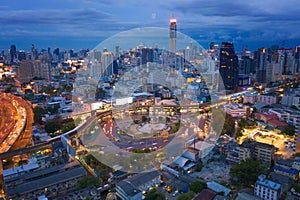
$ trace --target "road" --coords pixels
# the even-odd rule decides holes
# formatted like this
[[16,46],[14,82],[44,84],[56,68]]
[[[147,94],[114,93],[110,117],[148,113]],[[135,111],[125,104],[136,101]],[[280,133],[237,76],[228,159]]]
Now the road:
[[8,151],[12,149],[21,148],[31,144],[32,129],[33,115],[32,110],[30,104],[23,99],[19,97],[6,93],[0,93],[1,98],[0,99],[0,141],[1,142],[0,153]]
[[[12,150],[14,151],[0,153],[0,158],[6,158],[10,156],[17,155],[23,152],[24,153],[31,151],[35,149],[43,148],[43,146],[51,144],[53,142],[60,141],[61,137],[62,136],[57,136],[44,143],[29,147],[22,148],[18,150]],[[87,127],[97,119],[96,115],[91,117],[87,119],[84,123],[72,130],[62,135],[67,135],[71,137],[82,131],[86,130]],[[132,144],[124,142],[119,144],[122,148],[127,148],[134,145],[138,148],[148,147],[146,146],[153,144],[153,142],[149,140],[142,141],[144,140],[142,139],[136,141]],[[5,112],[0,112],[2,115],[0,119],[0,131],[4,130],[6,131],[12,126],[8,126],[6,127],[2,125],[7,123],[6,119],[7,120],[12,120],[11,117],[7,117],[7,111],[6,106],[0,106],[0,110],[4,111]],[[209,110],[208,109],[215,106],[219,106],[222,102],[221,103],[217,103],[213,105],[207,104],[201,105],[200,108]],[[269,88],[269,91],[274,91],[281,87],[286,86],[293,83],[289,82],[282,84],[282,85],[271,88]],[[239,95],[243,95],[244,91],[243,93],[232,94],[225,97],[223,98],[225,99],[229,98],[227,97],[233,98],[237,97]],[[106,110],[106,111],[98,113],[100,115],[108,115],[112,114],[110,110]],[[160,139],[159,141],[158,139],[158,145],[156,146],[163,145]],[[199,107],[199,105],[192,105],[193,108]],[[30,126],[28,122],[28,127],[26,129],[30,130],[29,128]],[[0,134],[6,137],[4,132],[2,133]],[[256,93],[258,92],[256,91],[250,91]],[[8,109],[12,112],[13,109]],[[4,95],[1,95],[1,99],[2,97]],[[5,121],[2,120],[4,119]],[[146,143],[141,143],[144,142]]]

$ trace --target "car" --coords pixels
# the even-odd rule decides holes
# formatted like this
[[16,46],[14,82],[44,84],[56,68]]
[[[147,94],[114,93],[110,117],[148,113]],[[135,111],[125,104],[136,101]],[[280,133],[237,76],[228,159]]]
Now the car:
[[177,189],[172,195],[173,197],[177,196],[177,195],[179,192]]

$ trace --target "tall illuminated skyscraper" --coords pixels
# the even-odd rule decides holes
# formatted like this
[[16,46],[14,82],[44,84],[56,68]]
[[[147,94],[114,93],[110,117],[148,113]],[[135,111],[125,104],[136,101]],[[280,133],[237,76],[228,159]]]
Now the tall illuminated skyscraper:
[[176,51],[176,38],[177,26],[177,22],[175,18],[173,16],[170,20],[170,47],[169,51],[175,53]]
[[227,42],[222,42],[222,47],[220,50],[220,62],[219,71],[223,81],[225,89],[228,90],[236,90],[238,85],[238,57],[236,56],[233,43]]

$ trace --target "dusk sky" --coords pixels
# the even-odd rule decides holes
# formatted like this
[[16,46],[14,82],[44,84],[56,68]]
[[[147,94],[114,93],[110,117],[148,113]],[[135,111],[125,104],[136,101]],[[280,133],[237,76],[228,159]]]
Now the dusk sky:
[[206,48],[211,41],[217,42],[228,41],[233,42],[239,51],[243,45],[247,45],[251,50],[264,46],[269,46],[273,44],[281,45],[285,40],[285,47],[294,47],[300,44],[300,11],[299,0],[289,0],[285,1],[277,0],[254,0],[250,1],[238,0],[162,0],[158,1],[116,0],[25,0],[3,0],[0,4],[1,11],[0,20],[1,25],[0,40],[0,49],[7,50],[11,44],[16,44],[18,49],[29,50],[33,43],[40,49],[49,47],[72,48],[76,49],[83,48],[94,48],[98,43],[116,33],[139,27],[168,27],[169,19],[174,15],[177,19],[179,31],[193,38]]

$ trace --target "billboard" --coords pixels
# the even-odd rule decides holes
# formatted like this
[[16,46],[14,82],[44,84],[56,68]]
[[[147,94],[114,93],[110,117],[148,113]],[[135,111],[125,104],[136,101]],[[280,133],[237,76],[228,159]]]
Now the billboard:
[[94,102],[96,103],[92,103],[91,106],[91,110],[95,110],[99,109],[103,107],[103,102]]
[[116,105],[124,105],[128,104],[133,103],[133,97],[128,97],[124,98],[120,98],[116,99]]

